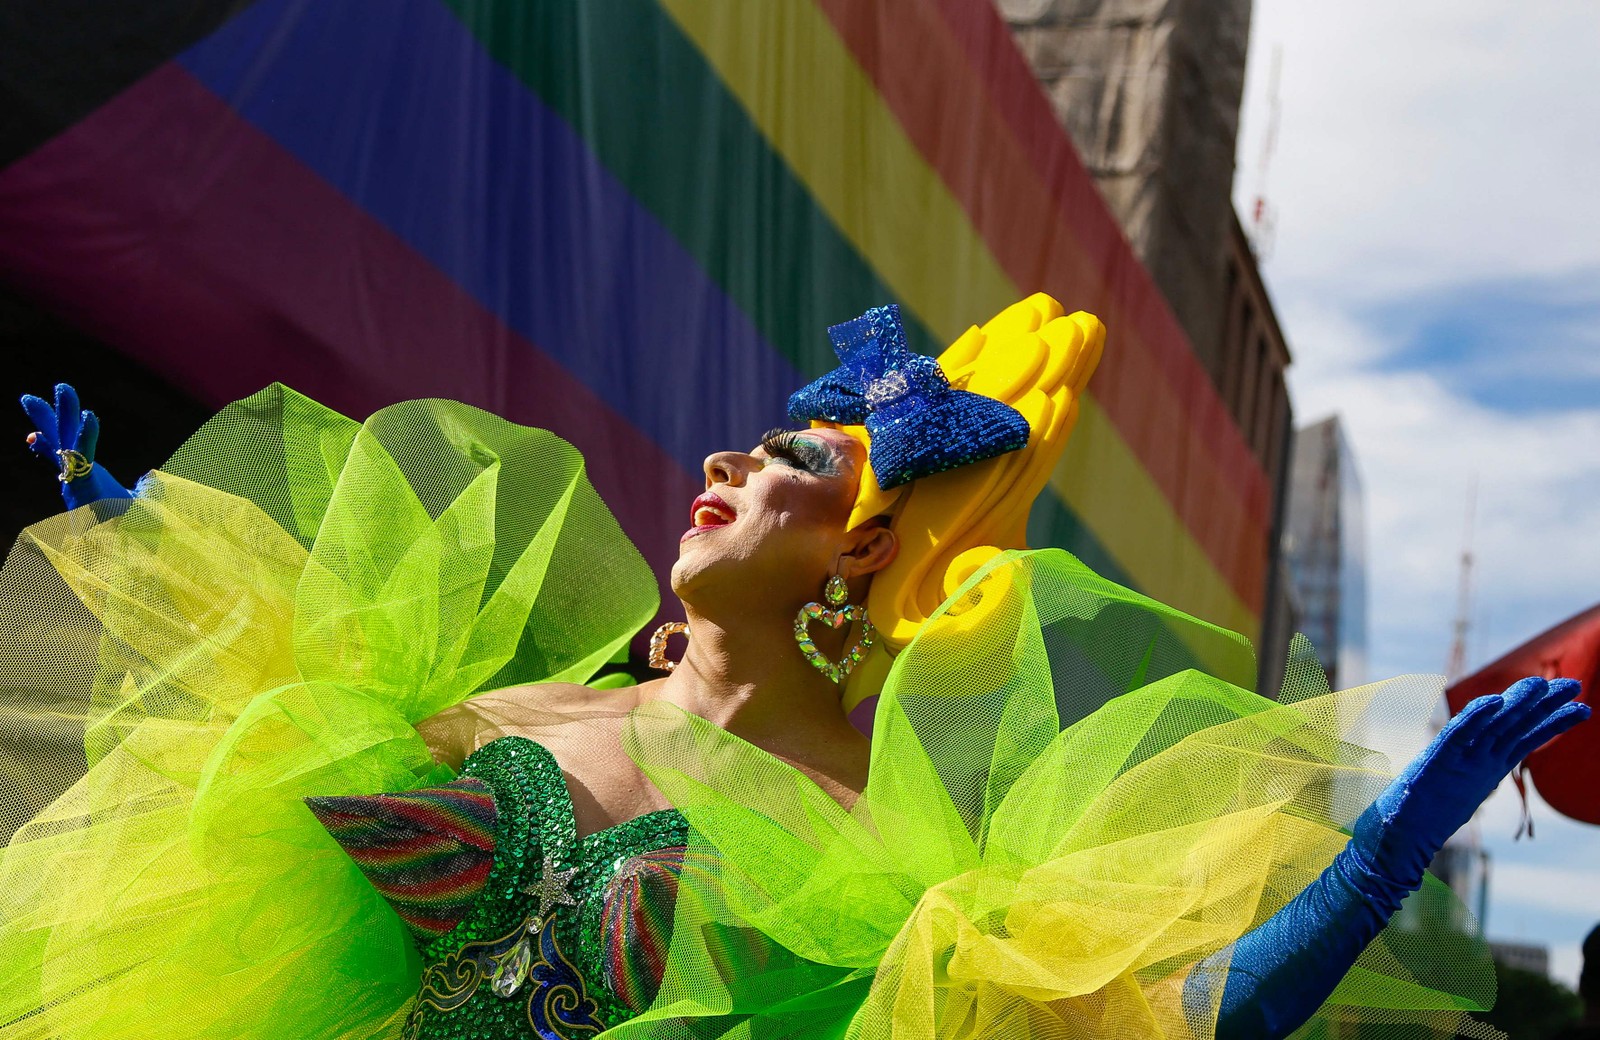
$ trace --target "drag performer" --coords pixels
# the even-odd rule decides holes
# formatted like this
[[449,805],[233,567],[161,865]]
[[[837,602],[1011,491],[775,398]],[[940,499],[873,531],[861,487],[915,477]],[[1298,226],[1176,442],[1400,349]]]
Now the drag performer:
[[[581,459],[564,441],[446,401],[406,402],[356,424],[278,386],[224,411],[130,493],[94,463],[94,424],[69,393],[29,404],[35,450],[58,458],[71,511],[28,530],[0,572],[0,617],[8,627],[0,734],[29,755],[0,868],[0,1037],[792,1037],[1284,1037],[1308,1020],[1423,1025],[1443,1035],[1495,1035],[1464,1017],[1493,993],[1472,945],[1418,951],[1386,924],[1436,851],[1526,752],[1587,717],[1574,683],[1531,679],[1472,703],[1396,778],[1352,739],[1368,711],[1409,704],[1420,724],[1439,687],[1409,678],[1333,694],[1307,654],[1294,656],[1278,702],[1245,691],[1254,664],[1245,640],[1101,579],[1062,550],[1022,550],[1026,512],[1058,458],[1104,338],[1098,321],[1036,295],[961,337],[937,362],[908,351],[892,306],[829,330],[842,367],[793,395],[789,417],[812,425],[710,456],[671,580],[688,620],[657,632],[651,657],[668,675],[634,686],[584,685],[656,611],[653,577],[584,479]],[[870,741],[850,724],[849,709],[872,718]]]

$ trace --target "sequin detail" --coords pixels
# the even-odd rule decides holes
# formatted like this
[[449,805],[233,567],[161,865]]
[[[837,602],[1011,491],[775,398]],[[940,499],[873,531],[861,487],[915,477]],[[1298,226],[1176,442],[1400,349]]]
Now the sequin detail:
[[[608,931],[606,908],[618,872],[630,861],[686,845],[687,825],[675,810],[656,811],[579,839],[566,783],[553,756],[535,741],[507,736],[480,749],[465,763],[461,774],[483,781],[495,797],[499,822],[494,863],[481,897],[458,928],[425,946],[423,982],[404,1034],[407,1040],[442,1040],[467,1036],[489,1040],[578,1040],[617,1025],[641,1011],[640,995],[653,992],[658,979],[639,979],[635,971],[610,964],[619,946]],[[671,902],[649,911],[670,928]],[[649,898],[670,900],[675,891],[656,889]],[[648,942],[664,950],[667,936],[653,935]],[[613,979],[626,979],[625,993],[615,992]]]
[[382,896],[388,901],[421,945],[448,933],[465,918],[488,879],[494,858],[495,806],[487,786],[478,780],[464,779],[440,786],[390,794],[306,798],[307,806]]
[[917,479],[1020,449],[1028,443],[1032,431],[1024,415],[1003,402],[951,386],[936,360],[908,348],[897,304],[872,308],[856,319],[829,328],[828,334],[842,365],[790,395],[788,415],[796,421],[820,420],[865,426],[871,438],[869,457],[880,488],[886,491]]
[[627,1006],[641,1011],[653,1001],[662,977],[671,940],[676,896],[683,874],[712,875],[714,854],[708,849],[676,846],[623,859],[608,887],[599,933],[607,946],[604,959],[609,989]]

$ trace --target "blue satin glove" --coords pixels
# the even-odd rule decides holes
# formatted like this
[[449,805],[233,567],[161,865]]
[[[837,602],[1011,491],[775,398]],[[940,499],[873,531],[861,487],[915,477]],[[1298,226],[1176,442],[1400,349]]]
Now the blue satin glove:
[[47,457],[58,466],[63,498],[68,510],[99,501],[133,498],[134,492],[123,486],[102,466],[94,462],[100,424],[92,411],[80,411],[77,393],[70,384],[60,383],[55,386],[55,406],[32,394],[21,397],[22,406],[37,430],[28,437],[29,448],[37,454]]
[[1500,694],[1481,697],[1468,704],[1356,821],[1351,840],[1320,877],[1257,929],[1205,963],[1191,977],[1185,993],[1199,1011],[1225,969],[1226,975],[1216,1033],[1217,1040],[1274,1040],[1285,1037],[1311,1017],[1410,892],[1421,886],[1426,865],[1516,765],[1545,742],[1590,717],[1590,707],[1572,701],[1581,690],[1576,680],[1527,678]]

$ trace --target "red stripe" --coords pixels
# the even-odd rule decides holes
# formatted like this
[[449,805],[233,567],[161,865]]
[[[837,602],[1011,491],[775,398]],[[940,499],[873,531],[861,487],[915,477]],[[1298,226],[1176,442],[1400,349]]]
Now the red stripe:
[[374,879],[374,887],[380,889],[388,897],[408,902],[437,901],[441,895],[452,901],[461,901],[469,898],[485,884],[492,869],[492,858],[484,857],[475,861],[469,866],[429,881],[403,885],[379,882],[385,879]]
[[1127,309],[1118,317],[1136,331],[1139,343],[1148,351],[1152,368],[1182,389],[1192,406],[1192,430],[1217,457],[1217,465],[1241,495],[1258,495],[1263,518],[1270,507],[1270,482],[1194,353],[1192,345],[1163,296],[1131,250],[1034,77],[993,5],[979,0],[927,0],[946,21],[948,45],[963,49],[990,113],[999,115],[1011,132],[1011,147],[1020,149],[1031,167],[1041,178],[1067,229],[1078,241],[1080,254],[1092,257],[1118,252],[1124,284],[1112,287],[1113,300]]
[[0,276],[212,405],[221,405],[278,379],[354,417],[409,397],[451,397],[557,433],[577,445],[588,461],[590,478],[663,581],[675,557],[685,510],[702,483],[533,344],[520,337],[408,246],[232,111],[185,71],[169,63],[24,159],[0,172]]
[[[344,847],[352,858],[365,865],[387,867],[422,861],[445,854],[454,854],[463,850],[463,844],[448,836],[431,833],[401,835],[377,822],[369,820],[362,830],[335,836],[349,838],[350,844]],[[374,836],[381,840],[381,844],[361,844],[359,838]],[[480,851],[467,846],[467,850],[475,853]]]
[[445,935],[455,928],[466,916],[465,910],[448,917],[427,916],[395,906],[398,917],[415,933],[434,938]]
[[926,0],[922,3],[816,0],[912,140],[960,203],[1008,275],[1023,289],[1038,287],[1105,317],[1110,341],[1093,385],[1095,398],[1153,478],[1177,514],[1244,602],[1259,614],[1263,602],[1270,485],[1167,304],[1131,251],[992,4],[982,0]]
[[465,818],[478,818],[493,815],[495,811],[492,796],[487,793],[458,793],[445,788],[436,787],[398,793],[388,796],[404,803],[404,809],[409,812],[430,811]]
[[398,797],[383,811],[388,815],[403,819],[409,824],[479,848],[492,849],[494,842],[492,825],[470,817],[450,807],[433,804],[418,798]]

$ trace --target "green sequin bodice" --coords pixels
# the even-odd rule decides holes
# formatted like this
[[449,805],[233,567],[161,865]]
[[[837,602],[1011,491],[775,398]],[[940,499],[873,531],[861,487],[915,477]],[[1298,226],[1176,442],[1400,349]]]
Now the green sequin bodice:
[[527,738],[505,737],[481,748],[464,763],[462,775],[479,779],[491,787],[497,810],[495,857],[484,890],[459,926],[424,947],[422,986],[406,1028],[407,1040],[456,1038],[566,1040],[589,1037],[636,1014],[651,997],[659,968],[648,960],[663,947],[661,927],[671,927],[671,895],[688,827],[676,810],[659,810],[579,839],[570,796],[560,768],[548,750]]

